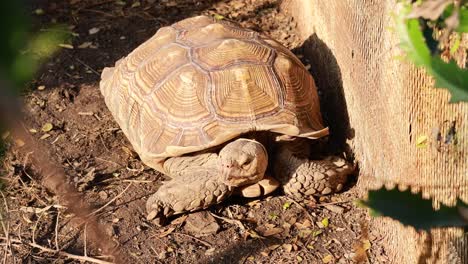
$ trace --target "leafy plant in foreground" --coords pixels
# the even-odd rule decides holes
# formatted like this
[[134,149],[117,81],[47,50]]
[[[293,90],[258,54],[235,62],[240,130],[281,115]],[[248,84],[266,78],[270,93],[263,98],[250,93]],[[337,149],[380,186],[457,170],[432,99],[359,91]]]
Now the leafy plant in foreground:
[[[396,30],[400,37],[400,48],[406,53],[406,57],[413,62],[415,66],[424,68],[427,72],[435,78],[435,88],[446,88],[451,94],[450,103],[468,102],[468,70],[460,68],[453,60],[446,62],[441,58],[442,51],[440,42],[446,43],[451,33],[455,36],[454,45],[450,49],[450,53],[454,53],[459,48],[461,35],[468,32],[468,6],[467,1],[439,0],[429,0],[423,1],[419,0],[413,5],[407,1],[402,1],[401,10],[396,17]],[[386,216],[398,220],[403,224],[412,226],[417,229],[424,230],[439,227],[468,227],[468,205],[459,199],[454,207],[442,205],[439,210],[433,210],[432,201],[423,199],[421,194],[415,194],[410,191],[400,191],[396,188],[391,190],[382,188],[378,190],[369,191],[367,201],[359,200],[358,204],[371,208],[371,214],[375,216]],[[442,32],[438,42],[434,37],[436,31]]]
[[382,188],[378,190],[369,191],[367,201],[359,201],[359,204],[371,208],[371,215],[376,216],[387,216],[396,219],[405,225],[409,225],[419,230],[428,230],[432,228],[443,227],[459,227],[468,226],[468,205],[459,200],[455,206],[449,207],[442,204],[439,210],[434,210],[432,204],[432,200],[423,199],[421,193],[413,193],[409,190],[404,191],[400,191],[396,188],[389,190]]
[[[460,34],[468,32],[468,5],[465,1],[461,1],[456,4],[451,0],[436,0],[434,1],[424,1],[418,6],[414,7],[406,1],[403,1],[401,7],[402,9],[396,17],[396,30],[401,39],[400,48],[405,51],[407,58],[411,60],[416,66],[424,68],[428,73],[435,78],[435,88],[445,88],[449,90],[451,94],[450,102],[453,103],[464,101],[468,101],[468,70],[462,69],[452,60],[446,62],[441,59],[440,52],[441,42],[436,41],[433,37],[435,31],[443,32],[442,37],[443,43],[451,33]],[[452,48],[452,52],[458,48],[460,35]],[[438,9],[428,5],[430,3],[439,3]],[[437,18],[433,20],[427,18]]]

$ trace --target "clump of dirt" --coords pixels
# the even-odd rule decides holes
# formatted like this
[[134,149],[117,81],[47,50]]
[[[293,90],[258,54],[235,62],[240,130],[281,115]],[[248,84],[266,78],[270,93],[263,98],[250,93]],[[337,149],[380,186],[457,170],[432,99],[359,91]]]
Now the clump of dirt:
[[81,260],[104,264],[105,257],[100,250],[89,245],[85,226],[75,223],[73,215],[69,215],[59,200],[36,181],[29,163],[29,155],[46,155],[65,171],[69,180],[85,197],[86,202],[94,206],[95,214],[115,244],[136,263],[351,263],[358,257],[368,259],[370,263],[381,263],[387,260],[383,247],[378,243],[380,236],[367,229],[368,215],[352,203],[356,196],[352,189],[339,195],[309,201],[304,205],[299,205],[276,191],[271,197],[258,200],[232,199],[209,210],[210,216],[203,217],[213,229],[202,234],[186,228],[187,215],[176,217],[169,226],[158,228],[146,220],[145,203],[148,196],[155,192],[163,176],[141,162],[106,108],[98,87],[101,70],[127,54],[155,33],[157,29],[187,17],[202,14],[217,14],[238,22],[243,26],[265,32],[292,50],[302,44],[295,30],[295,21],[280,10],[279,1],[267,0],[197,1],[193,0],[99,1],[70,0],[66,1],[37,1],[30,6],[31,11],[40,8],[46,13],[35,18],[37,29],[52,23],[65,23],[74,32],[73,49],[63,49],[45,65],[41,72],[31,84],[31,92],[24,97],[27,128],[34,137],[49,147],[47,153],[25,153],[19,145],[10,145],[4,159],[4,199],[3,244],[2,249],[9,263],[23,262],[36,263],[77,263]]

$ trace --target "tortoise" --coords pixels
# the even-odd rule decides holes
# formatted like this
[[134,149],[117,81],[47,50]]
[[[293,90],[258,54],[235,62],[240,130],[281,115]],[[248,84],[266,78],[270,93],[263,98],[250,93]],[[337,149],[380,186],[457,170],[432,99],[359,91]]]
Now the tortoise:
[[281,186],[286,194],[298,200],[311,196],[326,195],[341,191],[354,166],[336,155],[313,160],[310,155],[315,153],[312,142],[329,135],[329,130],[323,123],[316,86],[313,78],[298,58],[289,50],[278,42],[261,33],[241,27],[231,21],[203,16],[197,16],[182,20],[171,25],[160,28],[154,35],[126,56],[117,61],[114,67],[104,68],[101,76],[100,89],[108,108],[135,150],[145,164],[170,177],[147,201],[146,206],[149,220],[161,223],[173,215],[204,209],[219,203],[234,194],[252,197],[267,195]]

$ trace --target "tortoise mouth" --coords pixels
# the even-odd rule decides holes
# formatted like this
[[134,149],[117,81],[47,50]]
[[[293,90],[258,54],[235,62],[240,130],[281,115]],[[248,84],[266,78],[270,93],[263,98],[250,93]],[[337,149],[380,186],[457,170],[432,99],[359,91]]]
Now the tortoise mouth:
[[263,178],[263,175],[259,174],[249,175],[251,176],[241,175],[234,175],[230,174],[232,175],[228,175],[225,177],[224,177],[226,185],[237,187],[250,184],[255,183],[259,181]]

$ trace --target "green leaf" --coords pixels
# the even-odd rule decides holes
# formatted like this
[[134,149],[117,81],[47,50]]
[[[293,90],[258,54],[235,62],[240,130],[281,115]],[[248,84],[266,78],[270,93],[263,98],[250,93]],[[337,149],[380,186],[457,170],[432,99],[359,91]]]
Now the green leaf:
[[416,66],[422,66],[430,64],[431,57],[429,49],[426,45],[425,41],[418,19],[405,19],[410,10],[409,6],[404,6],[402,11],[397,16],[396,30],[400,37],[400,48],[405,51],[409,59],[413,61]]
[[468,32],[468,9],[465,5],[464,7],[461,7],[459,11],[459,24],[457,28],[455,30],[459,32]]
[[435,56],[432,60],[432,64],[430,70],[430,74],[434,76],[436,82],[435,84],[436,88],[445,88],[449,90],[451,94],[450,102],[454,103],[462,101],[468,102],[468,70],[459,68],[457,64],[453,61],[450,61],[450,63],[446,63],[441,59]]
[[321,223],[325,228],[328,227],[329,223],[329,219],[326,217],[327,218],[323,218],[321,222]]
[[286,210],[291,206],[291,202],[285,202],[283,205],[283,209]]
[[[406,18],[411,9],[410,5],[407,4],[402,6],[402,11],[396,17],[396,28],[401,40],[400,44],[400,48],[405,51],[407,56],[416,66],[425,68],[428,74],[432,75],[435,79],[435,84],[436,88],[446,88],[451,94],[450,102],[453,103],[463,101],[468,101],[468,71],[460,68],[453,61],[446,63],[437,56],[432,56],[426,42],[418,19],[408,19]],[[460,10],[466,10],[462,12],[467,20],[466,8]]]
[[396,188],[391,190],[386,190],[384,187],[378,190],[370,191],[369,192],[367,201],[360,201],[360,204],[364,205],[370,208],[373,215],[382,216],[386,216],[399,221],[403,224],[411,226],[419,230],[427,230],[438,227],[459,227],[468,226],[468,219],[464,219],[461,213],[463,208],[468,208],[468,205],[458,199],[456,207],[449,207],[442,204],[437,211],[433,209],[431,200],[423,199],[421,194],[413,194],[410,190],[400,191]]
[[459,49],[461,41],[461,37],[460,34],[455,34],[454,39],[455,37],[453,45],[450,48],[450,55],[453,56],[458,49]]

